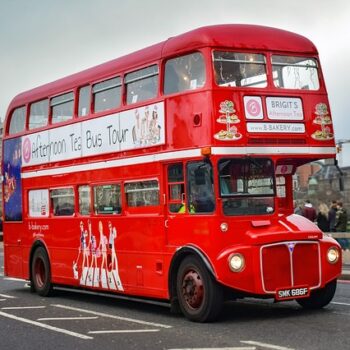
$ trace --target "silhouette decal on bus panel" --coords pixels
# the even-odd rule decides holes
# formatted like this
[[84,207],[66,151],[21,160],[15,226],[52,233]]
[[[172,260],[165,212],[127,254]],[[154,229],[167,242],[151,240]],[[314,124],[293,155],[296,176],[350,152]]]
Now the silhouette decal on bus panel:
[[80,223],[80,244],[77,258],[73,262],[73,271],[74,279],[79,280],[80,285],[95,287],[106,289],[124,291],[123,286],[119,276],[118,261],[115,248],[115,240],[117,237],[117,231],[110,221],[108,223],[108,229],[109,233],[108,238],[104,231],[102,220],[98,224],[99,240],[98,244],[96,236],[92,231],[91,221],[89,219],[88,221],[86,229],[82,220]]

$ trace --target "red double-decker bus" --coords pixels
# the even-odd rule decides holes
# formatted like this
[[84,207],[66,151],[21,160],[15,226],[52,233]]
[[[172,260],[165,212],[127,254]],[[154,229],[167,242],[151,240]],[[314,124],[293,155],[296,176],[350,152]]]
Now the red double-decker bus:
[[314,160],[335,157],[333,127],[327,94],[316,47],[307,38],[282,30],[252,25],[219,25],[200,28],[120,58],[23,93],[15,97],[9,107],[5,122],[3,145],[4,241],[5,275],[30,280],[32,289],[42,296],[48,295],[54,286],[62,285],[170,301],[174,310],[180,309],[185,316],[194,321],[211,321],[218,315],[224,301],[243,297],[273,298],[279,301],[294,299],[304,308],[320,308],[331,302],[341,270],[341,251],[339,245],[305,218],[293,214],[292,177],[298,166]]

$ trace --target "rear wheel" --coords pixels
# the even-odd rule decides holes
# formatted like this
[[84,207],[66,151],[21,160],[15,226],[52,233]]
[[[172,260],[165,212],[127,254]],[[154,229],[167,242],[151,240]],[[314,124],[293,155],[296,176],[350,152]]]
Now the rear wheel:
[[223,293],[221,288],[210,274],[200,259],[194,256],[188,256],[181,262],[177,275],[177,294],[181,311],[186,317],[192,321],[200,322],[213,321],[219,314],[221,310],[223,301]]
[[307,298],[300,299],[296,299],[296,300],[303,308],[308,309],[318,309],[322,308],[330,303],[335,293],[337,284],[337,280],[334,280],[329,283],[323,288],[318,290],[312,291],[310,296]]
[[35,251],[33,257],[31,265],[31,288],[41,296],[48,296],[52,291],[50,264],[47,252],[43,247],[38,247]]

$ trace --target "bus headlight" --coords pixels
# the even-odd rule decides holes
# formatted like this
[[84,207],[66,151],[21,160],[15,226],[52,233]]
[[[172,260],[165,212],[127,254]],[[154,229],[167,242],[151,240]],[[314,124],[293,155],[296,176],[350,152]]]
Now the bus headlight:
[[230,270],[234,272],[240,272],[244,269],[245,265],[245,260],[243,255],[238,253],[235,253],[230,255],[228,261]]
[[228,224],[224,222],[220,224],[220,230],[223,232],[227,232],[228,230]]
[[330,247],[327,252],[327,259],[329,263],[334,264],[339,260],[339,255],[340,257],[339,250],[335,247]]

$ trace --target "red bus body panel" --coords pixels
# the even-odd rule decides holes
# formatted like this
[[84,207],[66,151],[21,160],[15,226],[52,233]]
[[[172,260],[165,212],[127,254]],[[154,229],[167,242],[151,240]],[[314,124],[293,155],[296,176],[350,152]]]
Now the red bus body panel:
[[[210,268],[219,283],[241,293],[274,297],[276,290],[292,286],[307,286],[313,289],[321,288],[339,276],[341,271],[341,257],[335,265],[327,261],[327,249],[340,246],[306,219],[293,214],[291,172],[287,178],[287,197],[275,199],[276,209],[273,213],[260,216],[225,216],[222,209],[222,199],[219,194],[218,176],[214,177],[216,200],[214,213],[198,215],[170,213],[168,209],[167,164],[203,160],[201,149],[210,147],[210,160],[215,170],[221,158],[229,157],[242,158],[248,156],[269,157],[275,165],[296,167],[312,160],[335,157],[334,138],[321,141],[312,136],[320,128],[315,121],[317,104],[325,104],[330,112],[326,89],[321,70],[319,70],[320,90],[314,91],[276,89],[271,86],[264,88],[220,88],[214,84],[211,66],[212,50],[227,49],[254,53],[275,54],[304,55],[318,59],[317,48],[307,39],[294,33],[267,27],[243,25],[222,25],[200,28],[139,51],[23,93],[15,97],[9,107],[5,124],[4,149],[13,140],[47,132],[57,125],[51,125],[38,129],[24,131],[15,135],[9,135],[10,116],[14,109],[50,97],[69,91],[77,92],[79,87],[96,82],[152,64],[158,64],[162,80],[164,63],[168,59],[189,52],[200,51],[206,59],[206,83],[201,89],[165,96],[160,85],[157,98],[128,106],[124,100],[118,109],[92,114],[84,118],[75,117],[56,126],[84,127],[85,123],[119,113],[134,113],[138,108],[164,106],[165,142],[151,146],[112,152],[103,152],[81,157],[31,165],[22,167],[21,194],[23,201],[23,219],[16,222],[4,221],[5,275],[29,279],[32,249],[39,241],[47,250],[51,265],[52,283],[164,299],[170,299],[169,274],[174,256],[186,247],[198,253]],[[121,196],[125,204],[125,182],[156,178],[159,183],[159,206],[132,209],[126,205],[115,215],[80,215],[77,211],[71,216],[56,217],[51,213],[46,217],[30,217],[28,196],[31,190],[71,187],[76,193],[79,185],[121,184]],[[279,133],[272,132],[260,133],[248,132],[244,98],[248,97],[261,97],[264,114],[263,122],[267,122],[266,100],[270,97],[293,98],[300,99],[304,115],[305,132],[296,134],[287,132]],[[236,126],[238,138],[231,141],[215,138],[223,127],[216,121],[220,116],[220,104],[225,101],[232,101],[240,122]],[[85,252],[91,268],[97,268],[95,261],[101,266],[104,252],[106,257],[98,277],[90,281],[79,264],[84,253],[84,236],[79,226],[88,231],[89,224],[97,242],[96,251]],[[231,272],[227,259],[236,252],[244,255],[246,266],[241,272]],[[113,243],[100,243],[112,235],[109,226],[117,230]],[[224,232],[220,229],[222,223],[227,224],[228,230]],[[118,271],[119,276],[113,276],[113,271]],[[80,205],[75,197],[76,208]]]

